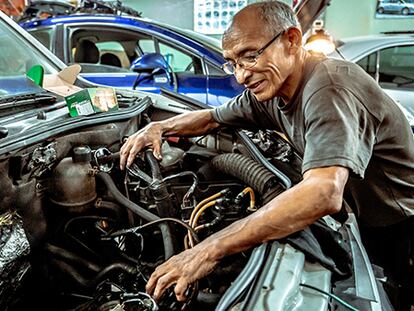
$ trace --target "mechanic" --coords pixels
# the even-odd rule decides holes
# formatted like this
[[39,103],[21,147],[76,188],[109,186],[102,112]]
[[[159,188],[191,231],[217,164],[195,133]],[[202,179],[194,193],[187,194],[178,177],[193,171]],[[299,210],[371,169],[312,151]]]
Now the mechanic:
[[374,80],[355,64],[311,54],[302,47],[302,32],[293,11],[288,5],[277,1],[253,3],[237,13],[223,37],[223,54],[227,62],[222,66],[226,71],[234,74],[238,82],[247,88],[244,92],[226,104],[214,109],[187,113],[159,122],[153,122],[129,137],[121,149],[121,169],[132,164],[138,152],[145,147],[151,147],[156,157],[160,160],[162,136],[199,136],[225,126],[248,128],[273,129],[283,132],[303,156],[302,170],[303,180],[274,199],[253,214],[232,224],[201,242],[193,248],[174,256],[155,270],[147,284],[147,291],[157,300],[174,283],[177,300],[184,301],[187,286],[211,272],[223,257],[242,251],[264,242],[285,237],[308,226],[323,216],[336,213],[341,209],[343,198],[347,199],[357,217],[363,240],[372,262],[383,267],[386,275],[398,284],[399,293],[390,295],[397,310],[409,309],[409,288],[413,287],[412,261],[414,226],[414,141],[410,126],[400,109],[382,90]]

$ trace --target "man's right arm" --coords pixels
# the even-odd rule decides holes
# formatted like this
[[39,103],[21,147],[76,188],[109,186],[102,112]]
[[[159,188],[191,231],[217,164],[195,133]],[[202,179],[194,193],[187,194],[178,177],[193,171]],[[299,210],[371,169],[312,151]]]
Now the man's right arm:
[[156,158],[161,159],[161,149],[162,137],[175,135],[180,136],[196,136],[205,134],[221,126],[215,120],[212,115],[211,110],[202,110],[178,115],[169,119],[151,123],[146,126],[129,137],[122,147],[120,154],[120,165],[121,169],[132,164],[137,154],[145,147],[151,147]]

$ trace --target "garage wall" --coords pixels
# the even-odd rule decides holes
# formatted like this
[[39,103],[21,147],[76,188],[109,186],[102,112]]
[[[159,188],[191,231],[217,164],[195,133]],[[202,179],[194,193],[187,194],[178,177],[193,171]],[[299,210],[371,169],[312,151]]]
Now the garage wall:
[[193,29],[193,0],[123,0],[123,4],[143,13],[143,17],[145,17],[162,22],[163,22],[182,28],[189,29]]
[[[337,39],[348,37],[382,33],[380,32],[397,30],[404,31],[410,30],[414,31],[414,17],[403,19],[399,18],[387,19],[375,19],[376,0],[331,0],[331,4],[326,11],[324,15],[325,25],[326,29]],[[156,20],[187,29],[193,29],[193,0],[123,0],[124,4],[142,12],[144,17]],[[258,2],[260,0],[249,0],[248,3]],[[281,0],[290,4],[292,0]],[[220,38],[220,35],[212,37]]]
[[406,18],[379,19],[375,18],[376,4],[376,0],[332,0],[330,5],[326,11],[325,16],[325,28],[336,38],[341,38],[366,35],[372,34],[376,34],[387,31],[414,31],[414,16]]

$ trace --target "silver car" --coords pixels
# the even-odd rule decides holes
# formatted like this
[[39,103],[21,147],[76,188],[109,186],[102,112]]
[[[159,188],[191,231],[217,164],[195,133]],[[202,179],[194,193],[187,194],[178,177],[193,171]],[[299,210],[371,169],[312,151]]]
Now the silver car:
[[389,13],[405,15],[412,14],[414,13],[414,1],[410,0],[382,0],[378,2],[377,13],[380,14]]
[[[405,115],[410,119],[414,114],[414,34],[384,34],[350,38],[341,40],[337,42],[337,50],[328,56],[338,58],[342,58],[356,63],[362,67],[367,73],[371,75],[390,96],[406,110],[410,113]],[[413,123],[411,119],[409,123]]]

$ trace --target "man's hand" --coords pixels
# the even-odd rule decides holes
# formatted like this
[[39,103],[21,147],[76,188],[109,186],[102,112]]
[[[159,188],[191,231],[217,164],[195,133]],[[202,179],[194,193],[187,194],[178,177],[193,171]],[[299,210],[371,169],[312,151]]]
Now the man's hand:
[[219,261],[212,259],[208,252],[208,247],[203,247],[199,244],[195,248],[189,249],[171,258],[160,266],[158,266],[151,276],[146,286],[147,293],[153,296],[155,300],[159,300],[167,288],[174,284],[176,284],[174,291],[178,301],[185,301],[187,288],[191,284],[212,272]]
[[130,166],[133,162],[136,156],[141,149],[145,147],[151,147],[153,151],[155,157],[160,160],[162,158],[161,154],[162,132],[161,127],[158,122],[154,122],[149,124],[128,138],[122,147],[120,151],[120,168],[123,170],[125,166]]

